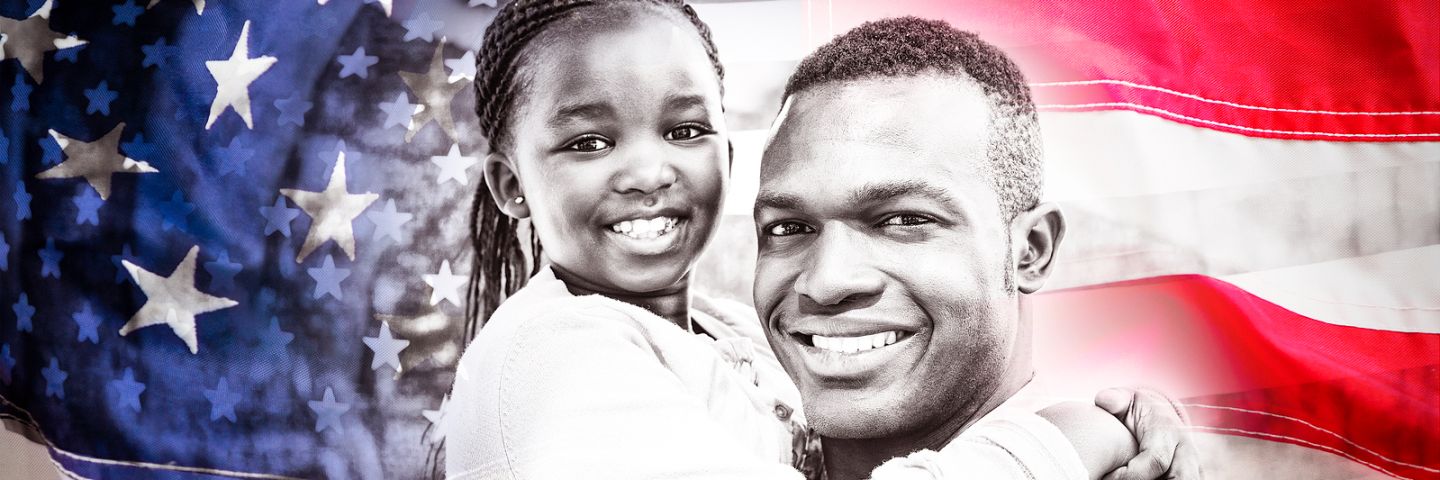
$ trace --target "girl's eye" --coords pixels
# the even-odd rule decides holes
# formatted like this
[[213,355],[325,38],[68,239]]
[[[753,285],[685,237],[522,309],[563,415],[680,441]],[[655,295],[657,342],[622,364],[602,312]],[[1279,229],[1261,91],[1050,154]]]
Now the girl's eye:
[[880,225],[885,226],[914,226],[932,223],[932,220],[923,216],[912,214],[898,214],[888,218]]
[[682,125],[671,130],[665,134],[665,140],[675,141],[688,140],[696,138],[711,132],[699,126],[695,125]]
[[814,232],[812,227],[800,223],[788,221],[784,221],[772,224],[765,229],[765,233],[770,236],[787,236]]
[[579,152],[597,152],[611,147],[612,146],[608,141],[600,137],[591,136],[584,137],[569,144],[566,149]]

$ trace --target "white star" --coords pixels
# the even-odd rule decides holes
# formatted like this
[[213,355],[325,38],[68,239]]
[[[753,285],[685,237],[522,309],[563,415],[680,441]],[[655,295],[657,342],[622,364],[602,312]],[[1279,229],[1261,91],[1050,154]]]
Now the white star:
[[430,305],[436,305],[443,299],[457,306],[462,306],[459,289],[467,284],[468,277],[452,274],[451,266],[448,260],[444,260],[438,274],[428,274],[422,275],[423,281],[433,289],[430,299]]
[[405,138],[406,143],[410,142],[418,131],[432,120],[438,123],[444,133],[451,139],[457,139],[451,105],[452,101],[457,93],[466,87],[469,82],[451,82],[443,66],[443,47],[446,40],[442,38],[435,50],[429,67],[426,72],[398,72],[404,82],[423,107],[415,112]]
[[458,144],[453,144],[445,156],[432,156],[431,161],[442,169],[437,179],[437,184],[442,184],[447,180],[454,180],[463,186],[468,185],[468,168],[478,163],[478,157],[461,156]]
[[435,428],[437,439],[443,439],[446,434],[446,430],[444,426],[444,418],[448,410],[448,401],[450,397],[448,394],[443,397],[441,406],[435,410],[423,410],[422,414]]
[[195,288],[195,269],[199,246],[193,246],[169,276],[161,276],[146,270],[126,260],[121,261],[123,265],[146,296],[146,302],[118,332],[122,337],[138,329],[157,324],[167,324],[187,346],[192,354],[198,353],[195,320],[197,315],[235,306],[237,302],[231,299],[204,294]]
[[102,200],[108,199],[111,189],[111,176],[115,173],[153,173],[158,171],[147,163],[129,158],[119,153],[118,145],[124,126],[123,121],[102,137],[92,142],[77,141],[52,130],[48,132],[68,157],[65,161],[51,168],[37,174],[35,178],[46,179],[82,177],[96,190]]
[[372,239],[377,241],[386,236],[398,242],[402,241],[401,227],[415,216],[411,213],[401,212],[396,211],[394,199],[387,199],[385,206],[381,211],[371,211],[366,214],[367,218],[376,226],[372,234]]
[[69,48],[86,44],[87,42],[76,37],[61,35],[50,28],[49,17],[53,1],[47,0],[30,16],[21,20],[0,16],[0,46],[0,60],[14,58],[19,60],[23,69],[30,73],[38,85],[44,81],[43,62],[45,53],[50,51]]
[[383,363],[391,366],[398,375],[402,370],[401,363],[399,359],[399,353],[409,345],[411,341],[397,338],[392,335],[387,323],[382,322],[380,333],[377,337],[364,337],[362,342],[373,351],[371,368],[376,371]]
[[348,411],[351,407],[349,404],[336,402],[334,396],[332,388],[327,386],[323,397],[323,401],[308,401],[308,406],[317,414],[317,419],[315,431],[319,432],[332,426],[338,430],[340,429],[340,415]]
[[473,81],[476,75],[476,61],[474,52],[467,50],[463,56],[457,59],[448,59],[444,61],[445,66],[449,68],[451,72],[448,80],[452,83],[462,79]]
[[268,55],[254,58],[248,57],[248,32],[251,22],[247,20],[243,25],[239,39],[229,59],[206,61],[206,66],[217,83],[217,94],[211,106],[210,114],[206,126],[207,130],[211,128],[216,120],[226,109],[231,107],[242,117],[248,128],[254,128],[250,108],[249,85],[276,63],[276,58]]
[[[206,4],[205,0],[191,0],[194,6],[198,15],[202,15]],[[153,8],[157,4],[158,4],[160,0],[151,0],[147,6],[146,9]]]
[[344,151],[337,153],[337,160],[326,189],[320,192],[313,192],[294,189],[281,189],[280,193],[288,197],[312,218],[312,223],[304,243],[295,261],[300,264],[309,254],[326,241],[333,239],[347,255],[350,260],[354,260],[355,241],[351,222],[380,196],[374,193],[350,194],[346,189],[346,177],[344,159]]

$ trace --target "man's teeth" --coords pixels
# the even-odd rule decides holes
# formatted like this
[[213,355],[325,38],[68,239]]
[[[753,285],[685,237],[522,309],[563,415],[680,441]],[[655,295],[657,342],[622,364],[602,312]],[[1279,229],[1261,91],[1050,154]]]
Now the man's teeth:
[[612,224],[610,228],[613,232],[637,239],[652,239],[671,232],[678,223],[678,219],[673,217],[657,217],[649,219],[628,220]]
[[828,337],[817,335],[812,336],[813,345],[817,348],[843,353],[851,353],[869,350],[890,345],[896,343],[900,333],[896,331],[888,331],[875,334],[857,337]]

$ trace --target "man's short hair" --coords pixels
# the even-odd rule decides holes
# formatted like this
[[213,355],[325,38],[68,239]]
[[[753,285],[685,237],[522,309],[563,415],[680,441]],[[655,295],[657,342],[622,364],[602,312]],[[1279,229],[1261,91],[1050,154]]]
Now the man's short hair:
[[834,39],[811,54],[802,61],[787,83],[783,99],[822,84],[863,79],[937,74],[951,75],[977,82],[982,88],[991,111],[986,147],[991,177],[1004,215],[1007,220],[1039,203],[1042,180],[1041,151],[1037,116],[1028,85],[1018,67],[1001,51],[972,33],[958,30],[942,21],[907,16],[867,22]]

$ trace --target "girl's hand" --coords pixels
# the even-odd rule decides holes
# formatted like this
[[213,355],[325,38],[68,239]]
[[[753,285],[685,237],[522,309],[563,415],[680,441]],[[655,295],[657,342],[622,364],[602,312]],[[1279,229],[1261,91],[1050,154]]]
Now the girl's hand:
[[1139,442],[1139,454],[1104,477],[1104,480],[1139,480],[1162,479],[1193,480],[1204,478],[1198,453],[1186,427],[1188,422],[1181,407],[1167,396],[1153,389],[1139,388],[1110,388],[1096,394],[1095,404],[1118,418]]

